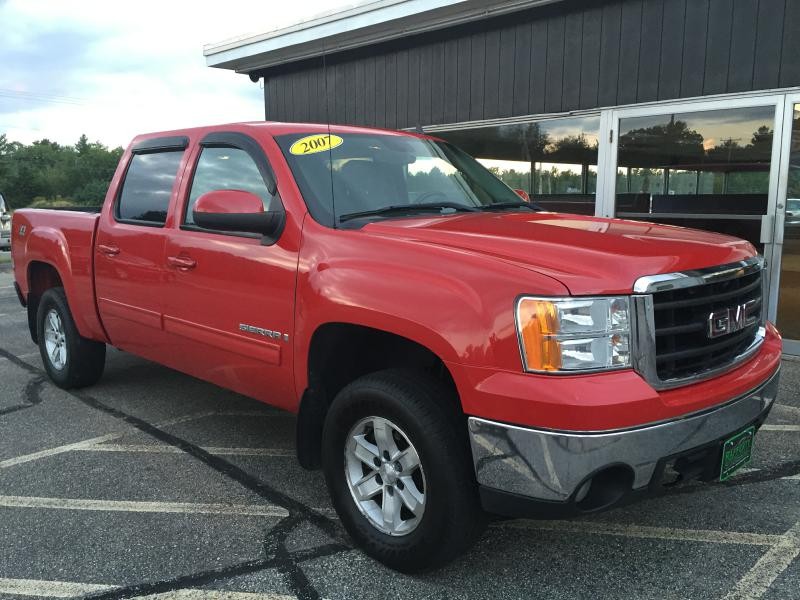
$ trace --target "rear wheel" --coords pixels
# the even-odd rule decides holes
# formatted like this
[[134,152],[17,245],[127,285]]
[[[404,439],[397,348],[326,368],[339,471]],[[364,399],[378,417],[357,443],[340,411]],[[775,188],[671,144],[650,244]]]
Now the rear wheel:
[[84,387],[96,383],[103,374],[106,348],[105,344],[81,337],[77,330],[69,308],[63,288],[50,288],[42,295],[37,312],[37,333],[41,357],[48,375],[57,386],[66,389]]
[[336,397],[327,415],[323,436],[323,467],[333,503],[347,531],[367,554],[395,569],[411,572],[442,565],[467,549],[479,536],[485,524],[485,516],[479,505],[470,452],[461,427],[465,427],[463,416],[448,403],[451,392],[437,381],[422,374],[396,370],[389,370],[365,376],[345,387]]

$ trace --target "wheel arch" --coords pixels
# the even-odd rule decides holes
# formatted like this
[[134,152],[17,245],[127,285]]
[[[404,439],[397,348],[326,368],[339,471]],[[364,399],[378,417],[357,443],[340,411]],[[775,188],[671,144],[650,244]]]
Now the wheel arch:
[[56,287],[64,287],[64,281],[56,267],[52,264],[48,262],[37,260],[33,260],[28,263],[26,276],[27,286],[27,298],[26,302],[29,331],[33,342],[38,344],[38,337],[36,323],[36,318],[41,297],[47,290]]
[[320,462],[322,426],[329,407],[338,392],[349,383],[362,376],[389,368],[401,368],[423,372],[438,379],[452,391],[451,397],[454,409],[461,413],[461,407],[454,379],[442,357],[425,345],[403,335],[369,326],[345,322],[330,322],[319,325],[310,338],[306,370],[306,385],[300,400],[297,423],[297,449],[298,459],[303,467],[309,469],[319,468]]

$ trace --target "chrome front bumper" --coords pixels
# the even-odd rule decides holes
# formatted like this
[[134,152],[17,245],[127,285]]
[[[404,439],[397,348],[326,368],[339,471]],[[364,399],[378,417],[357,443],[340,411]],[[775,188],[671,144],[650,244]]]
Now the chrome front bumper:
[[632,490],[644,488],[649,484],[659,462],[663,459],[719,440],[754,422],[771,408],[778,391],[779,371],[776,371],[769,379],[747,394],[718,407],[670,421],[632,429],[597,432],[567,432],[531,429],[470,417],[468,424],[477,483],[488,488],[548,502],[568,502],[586,479],[606,467],[623,465],[633,472]]

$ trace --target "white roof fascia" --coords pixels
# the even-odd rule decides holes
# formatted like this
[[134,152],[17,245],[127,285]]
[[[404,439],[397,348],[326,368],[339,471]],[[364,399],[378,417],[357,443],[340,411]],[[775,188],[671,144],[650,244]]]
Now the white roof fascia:
[[240,37],[203,47],[208,66],[233,70],[246,73],[282,64],[319,56],[326,53],[354,48],[424,32],[559,1],[555,0],[367,0],[342,10],[328,12],[293,25],[268,32]]

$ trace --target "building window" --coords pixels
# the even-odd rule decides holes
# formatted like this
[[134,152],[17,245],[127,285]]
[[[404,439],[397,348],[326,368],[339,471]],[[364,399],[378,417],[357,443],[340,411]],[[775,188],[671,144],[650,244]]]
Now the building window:
[[437,135],[457,145],[475,157],[512,188],[525,190],[537,204],[548,210],[594,215],[598,154],[599,116],[544,120],[530,123],[516,123],[443,132]]

